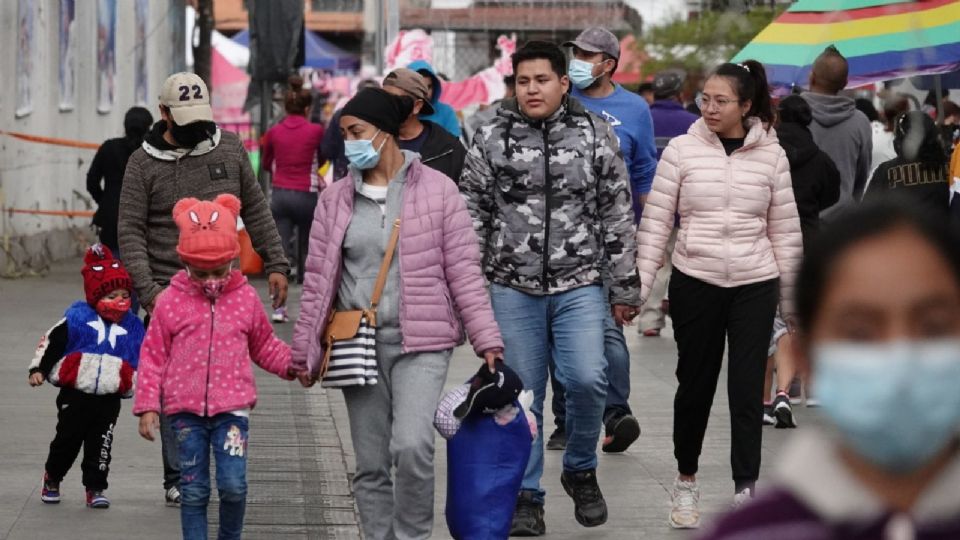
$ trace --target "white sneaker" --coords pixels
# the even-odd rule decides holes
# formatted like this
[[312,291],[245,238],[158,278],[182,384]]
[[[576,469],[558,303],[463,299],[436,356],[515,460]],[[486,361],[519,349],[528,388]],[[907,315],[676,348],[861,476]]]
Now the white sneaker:
[[700,523],[699,504],[700,492],[698,484],[694,481],[683,481],[678,478],[675,482],[672,495],[672,508],[669,515],[669,522],[671,526],[676,529],[692,529],[699,528]]
[[755,495],[755,488],[747,487],[736,493],[735,492],[733,503],[730,509],[737,509],[751,501]]
[[281,307],[274,310],[272,317],[272,322],[277,323],[284,323],[288,322],[287,312],[285,307]]

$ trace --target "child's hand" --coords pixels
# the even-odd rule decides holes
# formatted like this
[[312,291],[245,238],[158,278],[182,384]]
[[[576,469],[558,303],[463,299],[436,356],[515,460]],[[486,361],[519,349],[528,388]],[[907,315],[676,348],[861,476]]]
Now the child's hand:
[[45,380],[44,376],[40,371],[32,373],[29,377],[29,384],[34,387],[42,385]]
[[158,413],[150,411],[145,413],[140,417],[138,430],[140,435],[148,441],[155,441],[155,434],[159,429],[159,417]]
[[310,388],[317,382],[317,378],[311,375],[308,370],[304,370],[299,372],[296,376],[300,383],[304,388]]

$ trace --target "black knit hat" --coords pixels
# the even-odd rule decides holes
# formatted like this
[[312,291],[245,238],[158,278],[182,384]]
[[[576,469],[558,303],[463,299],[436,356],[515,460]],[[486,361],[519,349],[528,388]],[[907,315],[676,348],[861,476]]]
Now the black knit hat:
[[501,360],[497,359],[495,363],[495,371],[491,373],[486,364],[482,365],[475,376],[469,381],[470,387],[466,400],[454,410],[454,417],[461,420],[471,413],[477,411],[487,414],[493,413],[516,400],[523,388],[523,383],[519,376]]
[[395,96],[379,88],[369,88],[359,91],[343,108],[340,116],[352,116],[368,122],[387,133],[398,136],[400,126],[411,115],[414,105],[413,100],[407,96]]

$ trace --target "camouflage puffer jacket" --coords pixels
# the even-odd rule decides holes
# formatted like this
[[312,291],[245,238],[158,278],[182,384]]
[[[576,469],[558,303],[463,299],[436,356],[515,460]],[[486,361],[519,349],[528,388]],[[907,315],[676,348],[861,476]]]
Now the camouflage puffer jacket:
[[504,100],[494,120],[479,129],[467,156],[460,185],[484,251],[484,271],[490,281],[534,295],[553,294],[609,280],[611,303],[639,306],[639,280],[634,259],[636,248],[628,175],[613,130],[607,122],[587,111],[575,98],[567,97],[565,105],[543,122],[533,122],[520,113],[515,99]]

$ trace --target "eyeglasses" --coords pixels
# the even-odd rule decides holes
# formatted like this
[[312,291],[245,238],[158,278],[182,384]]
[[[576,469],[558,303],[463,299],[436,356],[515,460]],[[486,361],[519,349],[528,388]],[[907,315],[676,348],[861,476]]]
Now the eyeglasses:
[[735,103],[738,101],[728,99],[718,98],[712,99],[705,96],[696,96],[698,97],[694,100],[701,111],[713,109],[715,105],[717,110],[723,110],[731,103]]

